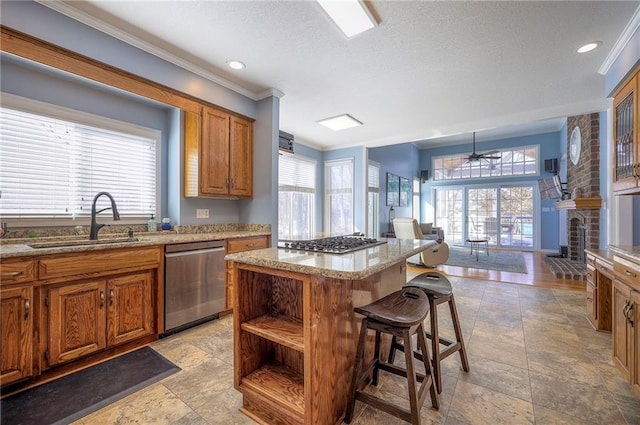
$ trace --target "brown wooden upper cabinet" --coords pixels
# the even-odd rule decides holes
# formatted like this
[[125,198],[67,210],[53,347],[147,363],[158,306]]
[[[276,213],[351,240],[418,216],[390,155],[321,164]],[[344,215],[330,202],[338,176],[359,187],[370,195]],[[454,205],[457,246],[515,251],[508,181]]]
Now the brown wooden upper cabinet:
[[196,197],[251,198],[253,194],[253,120],[234,115],[208,106],[202,106],[200,114],[184,111],[185,151],[185,197]]
[[636,194],[640,193],[640,112],[638,96],[638,92],[640,81],[640,70],[628,80],[614,96],[614,149],[613,156],[614,160],[613,177],[613,190],[616,195]]

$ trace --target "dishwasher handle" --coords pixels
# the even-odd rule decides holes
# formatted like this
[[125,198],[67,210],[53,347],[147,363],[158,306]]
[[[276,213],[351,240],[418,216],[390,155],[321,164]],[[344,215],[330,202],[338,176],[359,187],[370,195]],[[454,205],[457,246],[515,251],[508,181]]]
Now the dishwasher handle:
[[180,257],[194,255],[206,254],[210,253],[219,252],[224,252],[224,248],[222,247],[220,248],[213,248],[196,250],[184,251],[175,252],[169,253],[165,253],[165,258]]
[[211,240],[209,241],[190,242],[184,243],[170,244],[165,246],[165,252],[168,253],[179,252],[192,251],[213,248],[219,248],[224,249],[224,240]]

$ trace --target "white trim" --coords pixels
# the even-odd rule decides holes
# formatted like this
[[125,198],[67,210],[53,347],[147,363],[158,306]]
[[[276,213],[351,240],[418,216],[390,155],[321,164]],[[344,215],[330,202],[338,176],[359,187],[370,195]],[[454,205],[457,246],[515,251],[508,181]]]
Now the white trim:
[[280,97],[285,96],[283,92],[277,89],[273,88],[265,90],[259,93],[254,92],[215,74],[210,72],[203,68],[192,63],[169,52],[130,34],[116,27],[77,9],[68,3],[57,0],[34,0],[38,3],[55,11],[137,48],[213,82],[251,99],[257,101],[270,96]]
[[598,70],[598,73],[605,76],[610,70],[613,64],[618,58],[621,52],[626,46],[635,32],[640,26],[640,7],[638,7],[634,13],[630,20],[605,59],[605,60]]

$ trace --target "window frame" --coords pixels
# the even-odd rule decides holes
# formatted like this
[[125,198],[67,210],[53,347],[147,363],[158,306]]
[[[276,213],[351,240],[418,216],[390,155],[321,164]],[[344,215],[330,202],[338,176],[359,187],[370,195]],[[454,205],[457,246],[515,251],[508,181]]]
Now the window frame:
[[343,192],[351,194],[351,230],[346,233],[353,233],[355,226],[355,157],[348,157],[346,158],[342,158],[324,161],[324,224],[325,232],[329,232],[329,236],[337,236],[332,233],[331,210],[331,204],[330,200],[331,196],[342,192],[330,192],[330,173],[328,169],[332,164],[347,163],[351,166],[351,171],[352,177],[349,192]]
[[[49,103],[23,97],[4,92],[0,92],[2,106],[7,108],[56,119],[68,121],[83,125],[95,127],[101,129],[130,134],[137,136],[150,138],[155,140],[155,211],[149,212],[157,218],[160,216],[161,204],[161,162],[162,134],[160,130],[73,109]],[[10,227],[41,227],[86,225],[90,224],[90,214],[82,214],[75,217],[68,216],[44,217],[20,217],[14,214],[3,214],[2,220],[7,222]],[[121,213],[121,218],[117,223],[118,225],[141,224],[146,224],[149,218],[142,214],[128,217]],[[112,220],[110,216],[105,216],[106,221]]]
[[[461,168],[470,153],[462,153],[434,156],[431,159],[432,175],[433,181],[437,183],[442,182],[448,182],[467,181],[481,179],[488,179],[515,178],[536,176],[540,175],[540,144],[530,144],[532,145],[517,146],[500,148],[496,154],[503,157],[517,151],[524,151],[528,149],[535,149],[535,154],[533,171],[529,173],[524,172],[520,174],[505,174],[492,172],[488,175],[480,175],[476,176],[472,175],[472,171],[469,171],[470,176],[462,176],[463,172]],[[447,161],[460,163],[450,170],[460,169],[459,176],[442,177],[441,175],[446,168],[436,166],[438,161],[446,162]]]
[[[312,191],[302,191],[286,190],[286,192],[307,193],[311,195],[310,222],[310,229],[309,231],[311,239],[316,233],[315,218],[316,200],[318,188],[317,173],[318,161],[312,158],[297,154],[284,154],[280,153],[279,159],[285,156],[291,157],[296,161],[306,162],[312,164],[314,172],[313,175],[314,186]],[[279,204],[281,188],[285,187],[288,188],[294,188],[297,186],[285,185],[280,184],[280,178],[278,178],[278,202]],[[280,223],[280,209],[278,209],[278,226]],[[282,237],[279,232],[279,227],[278,229],[278,238],[281,239]],[[280,171],[280,163],[278,166],[278,176]]]

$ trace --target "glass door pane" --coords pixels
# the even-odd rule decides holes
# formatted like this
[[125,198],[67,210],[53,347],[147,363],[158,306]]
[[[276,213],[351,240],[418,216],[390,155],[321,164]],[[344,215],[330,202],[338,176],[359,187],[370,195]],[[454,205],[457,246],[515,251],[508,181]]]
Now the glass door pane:
[[496,187],[491,188],[468,189],[467,210],[468,223],[467,232],[467,239],[487,239],[491,245],[496,245],[498,240],[497,235],[497,200],[498,192]]
[[534,248],[533,229],[533,219],[534,215],[533,202],[533,186],[520,186],[516,187],[502,187],[500,190],[500,245],[504,247]]
[[450,244],[462,244],[466,238],[464,238],[464,206],[463,201],[464,193],[464,189],[436,189],[435,198],[436,198],[435,207],[435,225],[443,228],[445,235],[445,240]]

